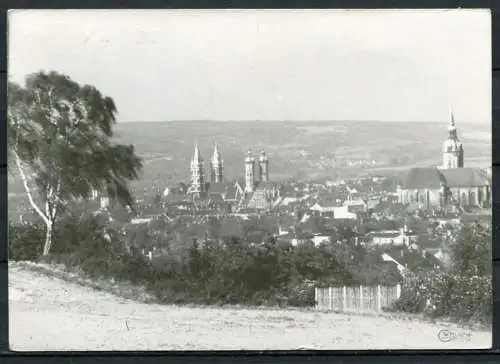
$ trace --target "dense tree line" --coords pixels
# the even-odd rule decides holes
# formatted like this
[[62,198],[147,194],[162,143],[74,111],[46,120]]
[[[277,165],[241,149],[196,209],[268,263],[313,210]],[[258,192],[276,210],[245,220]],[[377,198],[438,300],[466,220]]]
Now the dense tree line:
[[[378,252],[368,253],[364,247],[352,243],[316,246],[311,243],[295,247],[284,243],[279,243],[271,236],[264,244],[256,245],[241,236],[229,236],[220,240],[211,240],[201,243],[192,239],[161,256],[149,260],[132,244],[128,244],[128,237],[111,228],[106,222],[93,215],[71,215],[61,220],[54,232],[54,241],[50,259],[64,263],[71,267],[80,267],[86,274],[96,277],[109,277],[144,284],[156,295],[159,301],[168,302],[275,304],[314,305],[314,294],[311,282],[323,285],[396,284],[400,276],[389,266],[379,264]],[[10,225],[10,259],[36,259],[43,244],[43,228],[36,225]],[[147,236],[139,231],[134,236]]]
[[[422,312],[433,317],[449,317],[465,322],[469,321],[489,323],[492,317],[491,260],[491,229],[479,225],[460,228],[451,244],[451,265],[443,269],[425,268],[425,258],[420,253],[405,251],[409,270],[414,272],[404,279],[389,265],[381,265],[379,258],[384,248],[369,250],[351,243],[321,245],[303,244],[295,247],[270,239],[263,245],[252,245],[241,237],[232,236],[220,241],[210,241],[202,244],[194,240],[179,246],[168,254],[149,260],[133,245],[127,245],[127,237],[110,228],[108,224],[97,216],[87,215],[71,215],[61,220],[55,231],[53,249],[50,259],[81,270],[91,277],[108,277],[144,285],[163,303],[193,303],[216,304],[234,303],[251,304],[314,305],[313,286],[364,285],[392,285],[402,281],[403,285],[402,297],[390,309],[412,313]],[[44,241],[43,225],[11,225],[9,229],[10,238],[9,251],[11,259],[36,260],[40,256]]]

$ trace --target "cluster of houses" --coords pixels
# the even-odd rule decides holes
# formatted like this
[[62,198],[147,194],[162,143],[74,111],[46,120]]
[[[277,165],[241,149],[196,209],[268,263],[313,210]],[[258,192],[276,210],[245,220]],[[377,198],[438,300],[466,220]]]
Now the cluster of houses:
[[[210,199],[193,199],[181,192],[175,195],[170,186],[168,193],[159,189],[146,191],[143,196],[139,193],[138,215],[133,217],[127,225],[153,226],[155,221],[163,221],[162,228],[173,233],[180,222],[185,226],[189,227],[184,237],[186,241],[195,240],[201,245],[205,241],[216,239],[209,230],[209,220],[224,221],[258,221],[257,225],[267,226],[261,229],[257,228],[244,238],[252,244],[261,244],[272,238],[277,242],[287,243],[296,246],[302,244],[343,244],[343,239],[334,240],[340,230],[347,227],[354,232],[356,243],[375,249],[381,247],[385,249],[380,258],[384,263],[396,265],[400,271],[406,267],[404,252],[412,251],[423,255],[431,265],[447,264],[450,255],[445,244],[437,239],[436,231],[467,223],[466,219],[473,221],[490,221],[491,213],[478,214],[466,213],[462,211],[439,211],[435,209],[427,210],[425,214],[409,204],[403,205],[398,202],[397,182],[390,178],[374,177],[365,179],[335,182],[329,181],[314,184],[290,181],[279,186],[279,193],[272,207],[264,209],[250,208],[234,208],[227,201],[223,204],[215,202]],[[422,227],[418,229],[414,229],[402,223],[401,216],[398,212],[391,211],[391,207],[399,208],[408,215],[414,216]],[[366,221],[388,221],[396,221],[391,228],[372,229],[360,234]],[[144,253],[151,258],[164,252],[159,245],[144,248]],[[104,200],[101,207],[107,206]]]
[[[382,263],[395,265],[400,272],[407,268],[406,251],[421,253],[432,266],[447,264],[450,256],[445,243],[436,239],[437,231],[477,221],[491,223],[491,210],[484,209],[467,213],[462,210],[442,211],[427,209],[424,215],[419,207],[400,203],[397,187],[398,183],[392,178],[374,177],[362,179],[336,182],[310,183],[289,181],[279,185],[279,192],[273,205],[264,209],[237,207],[235,202],[192,199],[183,192],[184,185],[164,188],[149,188],[142,191],[134,191],[137,197],[137,214],[128,219],[124,229],[129,231],[143,227],[175,236],[178,225],[186,227],[183,237],[186,242],[196,240],[199,244],[215,238],[209,228],[209,220],[243,222],[255,220],[267,228],[257,228],[243,238],[253,244],[260,244],[272,238],[277,242],[297,246],[301,244],[311,244],[315,246],[344,243],[339,232],[346,227],[355,233],[355,244],[360,244],[372,249],[382,248],[384,252],[379,255]],[[94,203],[98,212],[107,214],[113,219],[108,198],[96,196]],[[142,247],[145,255],[151,258],[166,253],[160,244]],[[416,229],[403,223],[401,211],[414,217],[422,227]],[[379,228],[363,229],[368,221],[395,221],[391,224],[380,224]]]
[[[208,227],[210,220],[224,221],[233,220],[242,222],[255,219],[268,228],[257,228],[244,238],[253,244],[260,244],[271,238],[294,245],[310,243],[314,245],[344,243],[342,239],[335,238],[341,230],[347,228],[353,231],[356,243],[371,247],[387,247],[380,259],[404,268],[404,251],[419,252],[435,265],[448,263],[449,257],[446,245],[437,236],[437,231],[472,222],[491,224],[491,171],[464,167],[464,149],[458,138],[455,123],[452,115],[448,130],[449,134],[443,145],[443,167],[414,167],[400,176],[388,177],[378,176],[348,180],[314,182],[289,181],[277,183],[270,181],[268,156],[263,152],[255,159],[249,150],[244,161],[244,177],[231,182],[225,180],[222,157],[217,145],[210,161],[209,178],[205,178],[204,161],[197,145],[190,167],[191,174],[190,181],[178,183],[172,186],[155,186],[133,191],[137,199],[136,214],[128,218],[125,225],[128,229],[138,225],[151,226],[157,221],[163,223],[162,229],[175,234],[176,226],[182,225],[189,227],[186,239],[194,239],[200,242],[216,238]],[[98,212],[105,214],[111,219],[109,199],[96,195],[94,200]],[[393,221],[392,228],[370,229],[361,234],[368,222]],[[404,222],[402,216],[412,216],[424,226],[418,231]],[[145,248],[145,254],[151,256],[161,251],[161,247],[153,246]],[[24,211],[19,219],[24,222],[29,211]]]

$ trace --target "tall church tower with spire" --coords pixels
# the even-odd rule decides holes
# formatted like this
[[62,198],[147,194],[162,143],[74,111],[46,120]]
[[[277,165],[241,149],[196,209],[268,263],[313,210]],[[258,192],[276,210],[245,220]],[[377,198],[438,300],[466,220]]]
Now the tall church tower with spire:
[[198,144],[196,144],[193,158],[191,162],[190,168],[191,174],[191,185],[189,191],[193,196],[198,197],[202,197],[205,192],[205,180],[203,164],[203,159],[199,149]]
[[464,153],[462,144],[459,140],[457,134],[457,129],[455,123],[453,112],[451,110],[450,115],[450,124],[448,128],[448,138],[444,141],[443,146],[443,169],[464,168]]
[[223,180],[223,161],[220,154],[219,149],[217,144],[216,143],[213,155],[210,163],[211,175],[211,183],[221,183]]
[[265,152],[266,151],[261,151],[261,154],[259,158],[259,178],[261,182],[268,182],[269,180],[268,167],[268,158]]
[[252,156],[252,154],[250,150],[248,150],[247,155],[245,159],[245,192],[252,192],[254,191],[255,183],[255,160]]

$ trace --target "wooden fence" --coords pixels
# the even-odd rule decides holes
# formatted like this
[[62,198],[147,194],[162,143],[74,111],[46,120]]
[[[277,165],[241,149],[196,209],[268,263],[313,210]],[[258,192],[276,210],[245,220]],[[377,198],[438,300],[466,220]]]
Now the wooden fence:
[[364,286],[346,287],[315,288],[315,293],[316,309],[323,310],[362,313],[381,312],[383,308],[389,306],[400,297],[401,291],[401,285],[390,287],[382,286],[368,287]]

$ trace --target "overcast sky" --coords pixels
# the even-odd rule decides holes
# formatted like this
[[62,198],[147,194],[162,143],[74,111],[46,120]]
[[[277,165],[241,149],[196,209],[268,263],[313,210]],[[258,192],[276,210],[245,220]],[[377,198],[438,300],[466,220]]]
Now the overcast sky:
[[76,81],[95,85],[104,93],[114,98],[118,108],[120,121],[213,120],[332,120],[447,121],[451,106],[458,122],[491,123],[491,25],[489,11],[427,11],[284,11],[214,11],[20,11],[9,12],[9,77],[22,83],[25,75],[40,70],[54,70],[67,74]]

